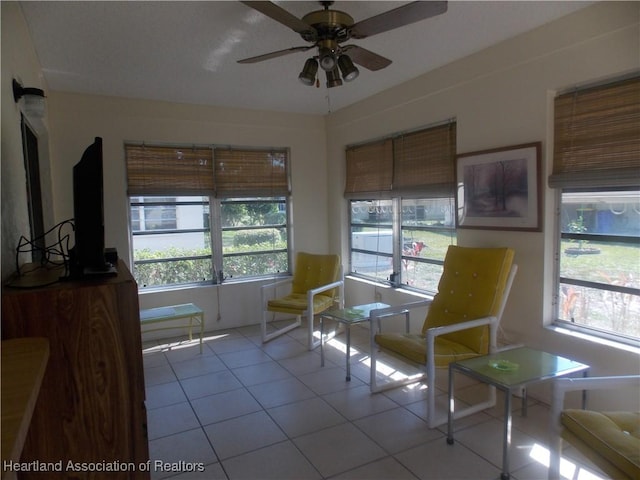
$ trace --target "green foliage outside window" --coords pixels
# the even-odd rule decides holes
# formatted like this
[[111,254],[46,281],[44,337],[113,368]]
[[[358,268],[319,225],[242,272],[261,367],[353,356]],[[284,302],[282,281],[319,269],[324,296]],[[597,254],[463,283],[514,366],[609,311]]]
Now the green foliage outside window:
[[[149,249],[142,249],[135,252],[135,261],[148,260],[159,260],[152,263],[135,263],[134,268],[134,275],[139,287],[147,287],[165,285],[173,285],[183,283],[192,283],[208,281],[212,280],[211,252],[207,249],[185,249],[172,247],[161,251],[153,251]],[[208,258],[189,259],[188,257],[196,257],[198,256],[208,256]],[[162,261],[168,258],[176,258],[176,260]]]

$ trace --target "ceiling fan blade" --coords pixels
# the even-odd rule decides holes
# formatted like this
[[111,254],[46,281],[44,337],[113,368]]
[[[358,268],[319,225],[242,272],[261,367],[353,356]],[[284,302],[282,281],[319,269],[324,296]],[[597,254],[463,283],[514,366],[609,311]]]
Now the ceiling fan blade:
[[314,32],[315,29],[294,15],[290,13],[274,3],[267,1],[242,1],[242,3],[254,9],[280,23],[301,34],[304,32]]
[[[351,27],[351,38],[359,39],[364,38],[400,27],[441,14],[447,11],[447,1],[416,1],[410,3],[356,23]],[[260,2],[249,2],[252,3],[262,3]]]
[[275,58],[300,51],[306,51],[316,46],[312,45],[310,46],[306,46],[294,47],[287,49],[276,51],[269,53],[256,56],[236,61],[242,64],[255,63]]
[[341,48],[343,52],[349,51],[349,56],[352,60],[354,62],[372,71],[376,71],[384,68],[391,64],[391,60],[361,47],[354,45],[347,45]]

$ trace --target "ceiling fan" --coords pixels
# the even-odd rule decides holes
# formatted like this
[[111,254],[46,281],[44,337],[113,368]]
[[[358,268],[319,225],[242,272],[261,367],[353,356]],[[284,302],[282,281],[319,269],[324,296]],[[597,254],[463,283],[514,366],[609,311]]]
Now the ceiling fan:
[[355,23],[350,15],[342,11],[330,9],[334,1],[319,1],[323,9],[308,13],[300,19],[281,7],[269,1],[242,1],[242,3],[273,19],[300,34],[301,38],[312,45],[294,47],[244,59],[237,61],[242,64],[259,62],[293,53],[317,48],[317,54],[306,60],[299,78],[302,83],[309,86],[320,83],[316,80],[318,65],[326,72],[328,88],[342,85],[342,79],[348,82],[358,77],[359,71],[353,62],[372,71],[383,69],[393,62],[389,59],[356,45],[341,45],[351,39],[362,39],[444,13],[447,9],[447,1],[415,1]]

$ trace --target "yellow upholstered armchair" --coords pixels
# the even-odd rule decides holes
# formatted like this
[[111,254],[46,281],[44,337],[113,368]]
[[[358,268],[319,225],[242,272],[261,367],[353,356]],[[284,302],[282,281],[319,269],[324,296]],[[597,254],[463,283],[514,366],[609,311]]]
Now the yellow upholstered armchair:
[[[372,311],[371,318],[371,390],[375,392],[426,379],[427,383],[428,423],[431,428],[445,423],[447,419],[446,413],[438,415],[435,409],[435,367],[448,367],[451,362],[494,352],[497,348],[497,330],[517,268],[513,262],[514,252],[508,248],[475,248],[450,246],[447,252],[437,293],[433,299]],[[421,377],[394,381],[387,381],[379,386],[377,375],[377,349],[382,349],[421,367],[424,373]],[[395,315],[404,315],[407,319],[405,333],[383,333],[380,320],[391,318]],[[420,333],[410,333],[409,312],[415,308],[428,306],[427,315]],[[491,390],[489,401],[456,411],[456,416],[463,416],[487,408],[495,403],[495,391]]]
[[549,480],[556,480],[560,478],[560,464],[563,439],[567,441],[606,473],[611,479],[640,479],[640,411],[615,411],[603,412],[581,409],[564,409],[565,392],[577,390],[587,391],[597,389],[618,390],[621,395],[630,394],[639,409],[640,375],[575,378],[556,378],[552,386],[550,459]]
[[[314,316],[333,306],[336,301],[342,308],[344,299],[344,284],[340,259],[339,255],[322,255],[299,252],[296,256],[293,276],[289,279],[274,282],[261,287],[261,298],[263,309],[261,326],[262,342],[267,342],[302,325],[302,317],[307,317],[308,329],[308,345],[310,350],[318,346],[321,340],[314,340]],[[274,321],[277,313],[295,315],[295,321],[273,331],[268,331],[270,321]]]

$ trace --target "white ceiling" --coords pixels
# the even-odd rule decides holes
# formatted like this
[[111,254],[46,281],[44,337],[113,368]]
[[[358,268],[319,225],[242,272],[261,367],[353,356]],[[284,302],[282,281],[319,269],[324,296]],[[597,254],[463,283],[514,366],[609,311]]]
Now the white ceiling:
[[[294,31],[236,1],[125,1],[94,1],[72,2],[26,1],[21,4],[48,86],[51,90],[171,101],[175,102],[318,114],[334,111],[458,59],[582,8],[593,2],[563,1],[450,1],[445,14],[367,38],[349,41],[393,60],[389,67],[374,73],[360,67],[360,76],[352,82],[328,90],[322,75],[320,88],[305,86],[296,78],[310,52],[300,52],[254,64],[238,64],[236,60],[295,46],[307,45]],[[389,1],[336,1],[332,8],[348,12],[356,22],[406,3]],[[278,4],[298,17],[321,8],[317,1],[283,1]]]

